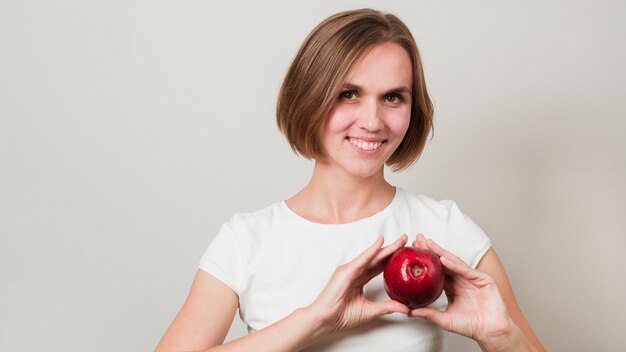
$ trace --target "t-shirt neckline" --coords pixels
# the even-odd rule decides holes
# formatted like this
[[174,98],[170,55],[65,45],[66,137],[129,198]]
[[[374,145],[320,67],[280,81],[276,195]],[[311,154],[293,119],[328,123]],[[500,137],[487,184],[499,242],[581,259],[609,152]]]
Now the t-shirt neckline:
[[395,192],[394,196],[391,201],[386,207],[375,213],[370,216],[351,222],[346,223],[334,224],[328,224],[316,222],[307,219],[301,216],[294,211],[287,205],[285,199],[279,203],[282,208],[292,217],[298,220],[298,221],[306,223],[313,226],[328,227],[339,227],[352,226],[367,222],[373,220],[377,218],[385,215],[391,209],[401,196],[402,190],[400,187],[394,186]]

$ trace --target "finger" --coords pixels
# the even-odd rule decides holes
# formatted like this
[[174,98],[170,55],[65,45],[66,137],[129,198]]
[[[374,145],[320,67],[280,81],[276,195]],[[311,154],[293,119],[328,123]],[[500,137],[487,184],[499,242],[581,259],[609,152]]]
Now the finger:
[[413,247],[417,248],[426,249],[428,248],[426,244],[426,240],[423,234],[422,233],[418,233],[413,243],[412,242]]
[[360,282],[364,285],[384,271],[385,265],[385,261],[382,261],[376,265],[371,267],[364,273],[360,276],[361,278],[359,282]]
[[454,275],[457,275],[453,272],[451,272],[444,266],[445,271],[444,290],[445,294],[448,299],[448,303],[450,304],[454,301],[456,296],[456,292],[455,288],[458,283],[456,282],[459,281],[455,279]]
[[404,233],[402,236],[391,244],[383,248],[369,264],[366,272],[359,276],[361,277],[360,282],[367,283],[373,278],[380,274],[384,269],[386,263],[386,259],[396,251],[401,248],[403,248],[408,240],[408,236]]
[[420,317],[432,322],[437,325],[446,330],[451,330],[451,324],[449,316],[446,312],[442,312],[430,307],[425,307],[421,308],[410,310],[407,316],[412,317]]
[[394,253],[397,250],[405,246],[408,240],[408,236],[404,233],[402,236],[391,244],[383,248],[377,254],[375,258],[371,262],[371,266],[376,266],[379,264],[390,255]]
[[379,252],[381,247],[384,242],[384,238],[382,236],[378,236],[374,244],[369,247],[363,252],[349,263],[349,265],[358,268],[363,268],[367,266],[375,257],[378,252]]
[[385,300],[387,301],[373,302],[369,302],[367,307],[368,315],[372,317],[376,317],[392,313],[396,313],[409,314],[409,308],[405,305],[399,302],[392,300]]
[[471,280],[479,279],[482,275],[481,273],[473,269],[469,266],[463,262],[458,264],[447,257],[443,256],[439,258],[442,264],[442,265],[450,271],[459,275],[466,279]]
[[432,251],[436,254],[441,257],[445,257],[449,259],[455,263],[459,265],[463,265],[461,264],[467,265],[464,261],[453,254],[447,251],[441,247],[434,241],[431,239],[427,239],[425,243],[428,249]]
[[454,291],[454,276],[457,275],[467,280],[474,280],[481,276],[482,274],[471,268],[468,264],[458,257],[442,248],[432,239],[427,239],[425,243],[428,249],[438,255],[442,264],[446,270],[446,275],[451,278],[445,280],[444,286],[448,286],[445,289],[448,296],[453,298],[455,296]]

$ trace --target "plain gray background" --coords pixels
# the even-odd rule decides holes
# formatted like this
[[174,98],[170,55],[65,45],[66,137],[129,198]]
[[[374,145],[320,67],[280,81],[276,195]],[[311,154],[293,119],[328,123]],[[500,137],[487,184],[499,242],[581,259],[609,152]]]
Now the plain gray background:
[[[552,351],[626,351],[626,305],[623,295],[626,290],[626,95],[625,2],[619,1],[358,1],[304,3],[289,1],[242,2],[180,1],[1,1],[0,13],[0,351],[152,351],[184,301],[200,257],[222,223],[234,213],[258,209],[290,196],[306,183],[313,163],[294,156],[274,124],[275,99],[280,82],[301,41],[320,20],[341,9],[371,7],[394,12],[410,26],[420,46],[430,91],[436,107],[436,133],[419,162],[407,172],[388,175],[392,183],[437,199],[452,199],[489,234],[509,273],[520,304],[544,344]],[[471,341],[454,337],[450,351],[478,350]],[[228,339],[245,333],[237,317]]]

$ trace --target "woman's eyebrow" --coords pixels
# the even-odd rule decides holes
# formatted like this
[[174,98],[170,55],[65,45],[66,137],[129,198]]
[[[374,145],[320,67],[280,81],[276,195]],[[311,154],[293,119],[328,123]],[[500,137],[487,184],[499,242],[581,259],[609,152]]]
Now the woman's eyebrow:
[[350,83],[346,83],[343,88],[348,90],[352,90],[359,91],[362,89],[360,86]]
[[[398,87],[387,90],[387,93],[404,93],[411,94],[411,89],[408,87],[404,85]],[[358,91],[362,91],[362,87],[358,85],[351,83],[346,83],[343,87],[343,89],[350,90]]]
[[411,90],[409,87],[405,86],[399,86],[401,87],[394,88],[389,90],[389,92],[398,93],[404,93],[411,94]]

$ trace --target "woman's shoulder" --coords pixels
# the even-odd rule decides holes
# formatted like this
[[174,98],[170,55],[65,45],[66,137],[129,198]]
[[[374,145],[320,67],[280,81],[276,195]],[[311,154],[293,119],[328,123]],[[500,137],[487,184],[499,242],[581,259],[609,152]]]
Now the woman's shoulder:
[[212,242],[212,246],[216,247],[224,248],[224,244],[233,247],[237,247],[239,252],[246,253],[243,257],[248,257],[257,252],[276,230],[281,221],[281,219],[285,217],[279,214],[283,211],[280,201],[260,209],[252,211],[235,213],[226,221],[222,225],[214,240]]
[[273,222],[278,221],[285,216],[284,201],[273,203],[263,208],[251,211],[241,212],[234,213],[228,221],[231,226],[236,226],[257,227],[269,224]]

